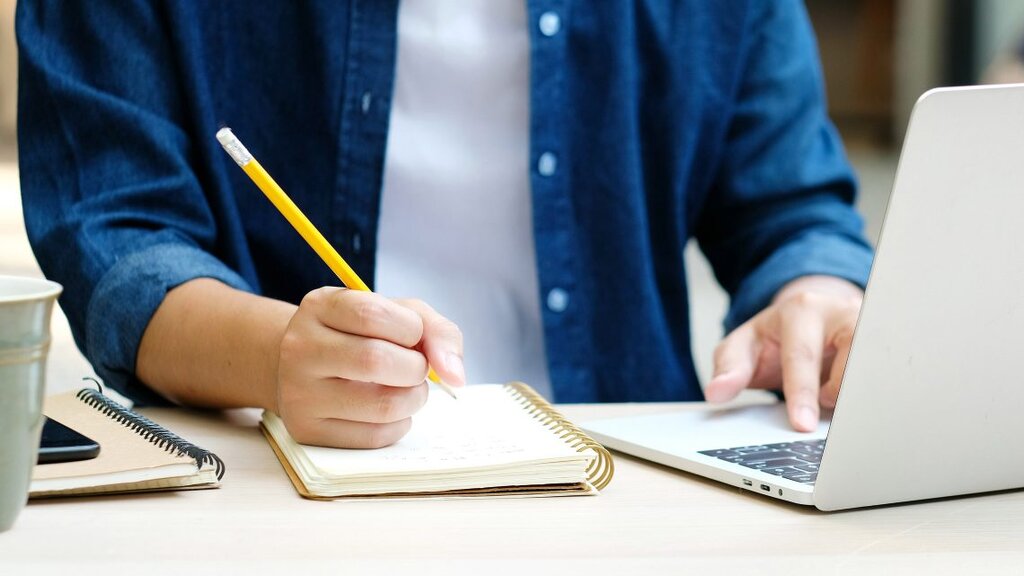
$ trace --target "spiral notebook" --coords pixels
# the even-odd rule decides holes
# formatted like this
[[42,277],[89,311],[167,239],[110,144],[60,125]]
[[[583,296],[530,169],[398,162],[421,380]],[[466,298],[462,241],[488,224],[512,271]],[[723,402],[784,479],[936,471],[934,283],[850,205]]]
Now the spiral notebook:
[[444,394],[431,394],[427,403],[413,418],[412,430],[395,445],[375,450],[349,450],[302,445],[293,440],[278,415],[264,411],[261,425],[270,443],[299,494],[314,499],[397,497],[495,497],[581,495],[595,494],[609,483],[614,472],[610,453],[567,420],[530,387],[519,382],[503,385],[475,385],[460,390],[458,400]]
[[100,454],[91,460],[38,465],[34,467],[29,498],[205,488],[217,487],[224,473],[224,464],[216,455],[189,442],[147,418],[123,406],[96,390],[84,389],[48,397],[45,401],[43,413],[100,443]]

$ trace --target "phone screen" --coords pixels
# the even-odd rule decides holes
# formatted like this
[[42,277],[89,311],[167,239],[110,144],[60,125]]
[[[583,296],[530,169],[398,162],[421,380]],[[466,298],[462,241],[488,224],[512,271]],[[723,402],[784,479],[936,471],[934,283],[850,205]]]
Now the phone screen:
[[47,417],[44,424],[40,448],[37,463],[42,464],[83,460],[94,458],[99,454],[100,448],[98,443],[64,425],[59,422]]

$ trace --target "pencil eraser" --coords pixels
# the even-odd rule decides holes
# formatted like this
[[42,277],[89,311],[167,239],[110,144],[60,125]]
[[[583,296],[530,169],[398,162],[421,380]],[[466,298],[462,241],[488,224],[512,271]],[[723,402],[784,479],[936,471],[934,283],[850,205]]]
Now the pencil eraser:
[[252,160],[252,156],[246,148],[227,126],[217,131],[216,137],[224,149],[239,166],[243,167]]

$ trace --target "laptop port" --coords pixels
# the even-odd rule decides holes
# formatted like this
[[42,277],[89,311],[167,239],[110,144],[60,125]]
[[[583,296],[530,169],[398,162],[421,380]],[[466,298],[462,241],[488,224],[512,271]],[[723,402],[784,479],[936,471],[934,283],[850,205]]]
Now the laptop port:
[[760,484],[760,488],[764,491],[769,492],[771,491],[771,487],[767,484]]
[[752,481],[747,479],[743,479],[742,481],[745,486],[752,486]]

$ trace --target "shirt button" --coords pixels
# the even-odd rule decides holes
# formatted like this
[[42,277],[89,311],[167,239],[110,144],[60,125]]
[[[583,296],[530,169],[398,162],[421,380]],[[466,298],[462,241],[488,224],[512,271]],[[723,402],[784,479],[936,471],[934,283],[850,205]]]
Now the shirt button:
[[558,313],[565,311],[568,306],[569,300],[569,295],[563,288],[552,288],[547,295],[547,305],[550,311]]
[[542,14],[539,19],[538,24],[540,30],[543,35],[549,37],[553,36],[559,32],[560,28],[560,18],[557,13],[548,11]]
[[552,152],[545,152],[538,158],[538,171],[543,177],[552,176],[555,172],[557,168],[557,157]]
[[368,113],[370,109],[372,102],[372,93],[368,91],[363,94],[361,100],[361,109],[364,114]]
[[361,234],[357,232],[353,234],[351,243],[353,252],[360,255],[362,246],[361,245]]

